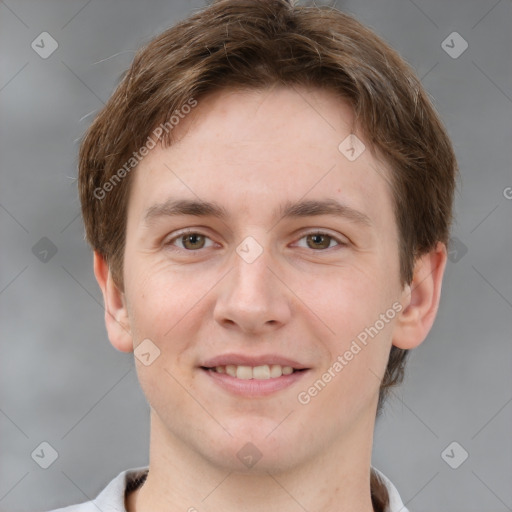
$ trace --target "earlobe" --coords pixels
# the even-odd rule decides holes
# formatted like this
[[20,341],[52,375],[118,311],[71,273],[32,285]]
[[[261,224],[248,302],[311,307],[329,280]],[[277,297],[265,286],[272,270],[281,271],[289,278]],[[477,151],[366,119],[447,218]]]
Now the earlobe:
[[416,261],[412,283],[405,286],[401,301],[404,308],[397,319],[393,333],[393,345],[403,349],[412,349],[421,344],[427,336],[435,320],[440,300],[442,281],[447,259],[447,253],[445,245],[439,241],[435,249],[419,257]]
[[128,314],[125,301],[124,294],[115,283],[108,265],[103,256],[94,251],[94,273],[103,295],[105,311],[105,319],[106,327],[110,342],[118,350],[124,352],[133,352],[133,341],[131,333]]

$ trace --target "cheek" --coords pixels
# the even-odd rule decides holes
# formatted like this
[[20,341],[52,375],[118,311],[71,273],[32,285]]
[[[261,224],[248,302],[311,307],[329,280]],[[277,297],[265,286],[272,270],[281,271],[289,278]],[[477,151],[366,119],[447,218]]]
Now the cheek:
[[333,427],[342,428],[345,424],[347,417],[358,417],[371,404],[376,403],[381,381],[386,367],[391,343],[392,321],[380,330],[374,330],[375,322],[360,330],[352,330],[358,334],[351,336],[343,332],[338,337],[332,337],[330,344],[331,351],[331,358],[310,383],[303,389],[302,402],[309,400],[315,411],[324,411],[328,410],[332,411]]
[[[373,393],[378,390],[379,380],[384,372],[392,341],[392,332],[396,314],[393,305],[399,295],[393,295],[396,287],[392,276],[387,276],[384,268],[375,261],[375,265],[360,267],[352,266],[348,269],[336,269],[330,278],[304,289],[305,303],[319,316],[325,328],[321,330],[324,334],[319,339],[329,353],[322,371],[328,372],[319,384],[320,387],[326,380],[331,391],[325,394],[326,399],[331,393],[343,395],[343,400],[351,401],[351,396],[360,397],[362,392]],[[340,397],[330,397],[336,400]]]
[[[126,285],[127,294],[130,298],[129,309],[130,321],[136,346],[148,338],[157,347],[158,355],[151,364],[146,366],[137,356],[137,348],[135,348],[135,363],[140,384],[149,402],[155,411],[164,411],[168,401],[172,401],[173,410],[186,405],[186,396],[182,387],[184,382],[190,383],[192,378],[192,358],[193,340],[190,334],[196,332],[193,323],[195,316],[194,306],[205,292],[198,286],[192,285],[190,279],[179,277],[177,273],[164,265],[138,266],[147,270],[136,272],[133,264],[130,269],[132,277]],[[175,420],[167,417],[166,422],[171,425]],[[184,337],[184,331],[190,335]]]
[[189,272],[179,271],[164,260],[145,264],[143,257],[136,264],[131,262],[126,266],[126,274],[131,276],[126,282],[126,288],[127,296],[130,297],[129,312],[133,332],[138,334],[137,338],[154,336],[158,340],[162,341],[173,333],[175,327],[186,317],[193,314],[194,305],[198,303],[208,290],[208,279],[200,279]]
[[[308,284],[304,287],[300,295],[305,305],[310,307],[324,323],[329,333],[343,344],[349,339],[353,339],[366,327],[374,323],[379,317],[392,304],[385,304],[389,295],[385,290],[386,286],[383,273],[377,265],[356,265],[336,268],[327,274],[308,280]],[[384,289],[383,293],[378,291]]]

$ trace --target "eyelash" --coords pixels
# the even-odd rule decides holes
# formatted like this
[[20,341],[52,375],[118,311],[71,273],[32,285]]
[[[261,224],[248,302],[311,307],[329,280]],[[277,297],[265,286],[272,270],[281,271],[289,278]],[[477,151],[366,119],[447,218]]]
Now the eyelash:
[[[185,251],[191,253],[198,252],[208,247],[204,247],[200,249],[194,250],[174,246],[174,242],[182,238],[187,235],[199,235],[211,240],[210,237],[199,231],[190,229],[181,232],[176,235],[163,244],[167,247],[171,247],[175,250]],[[338,247],[343,247],[348,246],[348,243],[342,241],[336,237],[324,231],[316,230],[317,231],[306,232],[297,240],[301,240],[309,236],[321,235],[325,236],[330,237],[331,241],[335,241]],[[313,249],[307,248],[312,251],[317,252],[325,252],[334,247],[328,247],[325,249]]]

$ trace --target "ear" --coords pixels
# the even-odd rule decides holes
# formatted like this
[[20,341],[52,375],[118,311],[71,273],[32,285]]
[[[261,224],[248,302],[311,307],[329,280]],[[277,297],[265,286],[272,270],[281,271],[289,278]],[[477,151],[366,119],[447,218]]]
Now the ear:
[[105,319],[106,327],[110,342],[118,350],[124,352],[133,352],[133,341],[130,328],[129,319],[124,296],[124,293],[119,290],[113,279],[108,265],[104,258],[100,254],[94,251],[94,273],[103,295],[105,310]]
[[446,246],[439,241],[436,248],[416,259],[412,283],[405,286],[403,290],[401,302],[403,309],[398,316],[393,333],[393,345],[403,349],[413,349],[422,343],[427,336],[435,320],[440,300],[442,281],[447,259]]

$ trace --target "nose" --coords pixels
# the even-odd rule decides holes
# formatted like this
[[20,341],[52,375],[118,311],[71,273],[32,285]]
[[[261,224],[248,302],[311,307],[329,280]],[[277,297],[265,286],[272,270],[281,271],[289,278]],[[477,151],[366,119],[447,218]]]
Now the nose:
[[279,278],[279,274],[273,267],[270,254],[266,250],[254,261],[249,263],[237,254],[234,254],[234,267],[223,280],[214,309],[214,318],[222,327],[239,330],[244,333],[255,334],[269,332],[279,328],[286,324],[291,316],[291,293]]

